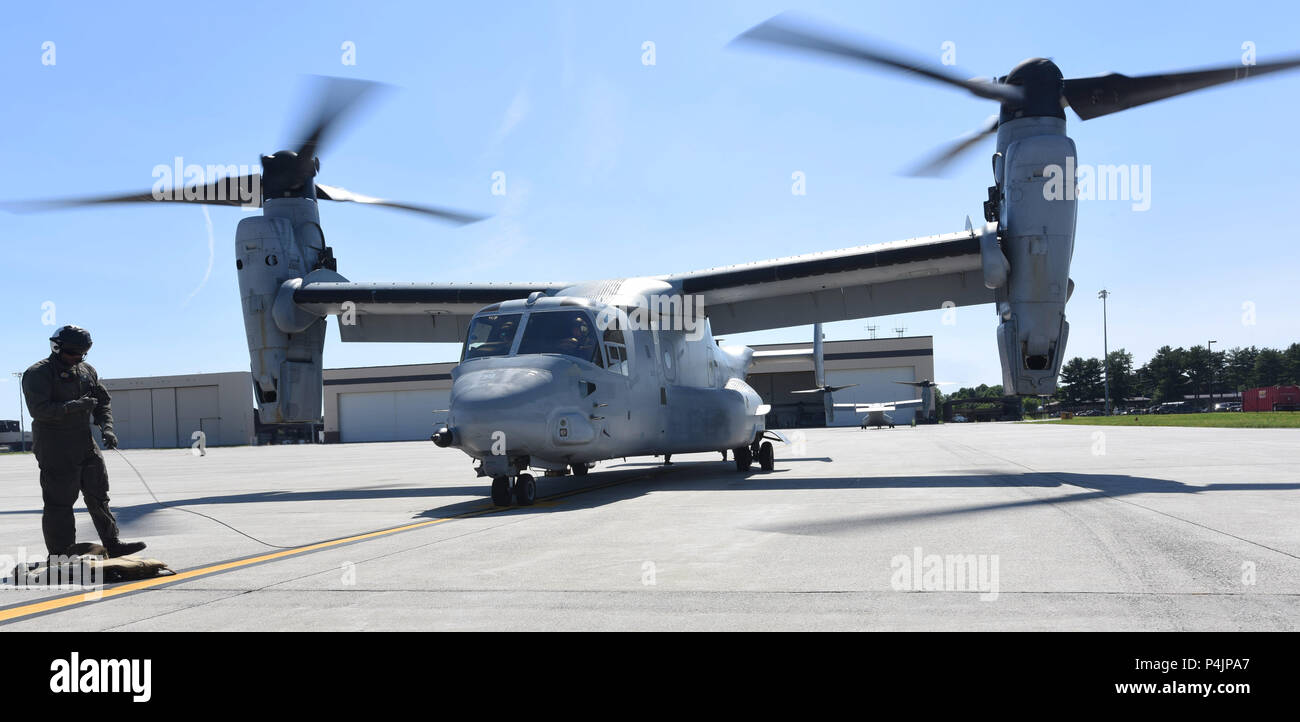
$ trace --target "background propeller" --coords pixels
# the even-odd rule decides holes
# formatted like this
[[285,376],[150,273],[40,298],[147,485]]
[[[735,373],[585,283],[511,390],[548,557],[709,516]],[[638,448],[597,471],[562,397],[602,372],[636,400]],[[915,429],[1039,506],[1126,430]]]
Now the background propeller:
[[817,54],[848,61],[875,65],[919,76],[966,90],[979,97],[988,99],[1018,101],[1023,97],[1019,88],[994,83],[984,79],[965,79],[953,74],[944,67],[916,59],[885,49],[875,42],[860,38],[852,38],[830,29],[814,27],[812,23],[789,14],[783,14],[768,20],[743,33],[734,40],[733,45],[762,44]]
[[952,162],[984,138],[996,132],[1001,120],[1028,115],[1055,115],[1062,117],[1061,108],[1071,106],[1082,120],[1086,120],[1190,92],[1300,66],[1300,56],[1269,63],[1246,66],[1238,64],[1200,70],[1132,77],[1116,73],[1088,78],[1063,79],[1054,62],[1044,59],[1028,59],[999,81],[982,78],[964,79],[947,67],[909,57],[887,48],[877,41],[853,36],[783,13],[739,35],[732,44],[780,48],[880,68],[966,90],[978,97],[1000,102],[1002,113],[985,121],[979,128],[945,146],[907,172],[912,175],[930,176],[942,174]]
[[381,89],[390,87],[373,81],[319,76],[314,76],[316,85],[314,93],[316,100],[316,109],[313,116],[308,119],[299,135],[302,140],[296,151],[299,157],[310,159],[316,157],[323,142],[339,124],[345,116],[359,108],[367,96],[372,97]]
[[919,388],[931,388],[943,385],[955,385],[955,382],[936,382],[928,379],[917,381],[894,381],[894,383],[911,386]]
[[187,203],[213,205],[262,207],[264,198],[302,197],[388,207],[416,213],[453,224],[467,224],[482,220],[487,216],[443,208],[399,202],[368,196],[341,188],[316,183],[314,179],[319,169],[318,155],[338,132],[346,118],[353,115],[385,86],[372,81],[319,77],[312,92],[315,100],[313,113],[300,124],[296,150],[284,150],[261,157],[262,173],[216,179],[209,182],[152,191],[0,203],[0,207],[19,212],[38,211],[115,203]]

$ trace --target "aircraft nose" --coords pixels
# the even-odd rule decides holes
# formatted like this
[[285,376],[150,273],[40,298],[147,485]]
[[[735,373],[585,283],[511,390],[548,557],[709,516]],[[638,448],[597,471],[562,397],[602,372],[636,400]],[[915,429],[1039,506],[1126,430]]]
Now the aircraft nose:
[[462,374],[453,381],[449,426],[453,428],[460,445],[468,451],[484,454],[493,452],[493,447],[503,445],[510,451],[525,450],[538,444],[545,435],[548,415],[558,401],[555,379],[549,370],[533,368],[493,368],[471,371]]
[[483,407],[487,409],[505,409],[525,403],[553,381],[553,375],[547,369],[523,368],[496,368],[471,371],[461,375],[454,381],[451,398],[453,403],[460,407]]

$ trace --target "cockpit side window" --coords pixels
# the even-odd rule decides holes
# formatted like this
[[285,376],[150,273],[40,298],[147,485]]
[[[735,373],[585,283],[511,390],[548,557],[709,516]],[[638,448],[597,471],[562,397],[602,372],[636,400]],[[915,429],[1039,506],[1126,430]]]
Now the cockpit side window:
[[569,355],[603,367],[604,363],[600,348],[598,332],[589,315],[584,311],[558,311],[536,312],[530,314],[518,351],[519,355],[548,353]]
[[505,356],[509,354],[521,319],[521,314],[496,314],[475,317],[470,324],[461,362],[474,358],[492,356]]
[[603,338],[606,353],[609,360],[609,369],[626,376],[629,374],[628,367],[628,354],[626,344],[622,330],[612,326],[604,331]]

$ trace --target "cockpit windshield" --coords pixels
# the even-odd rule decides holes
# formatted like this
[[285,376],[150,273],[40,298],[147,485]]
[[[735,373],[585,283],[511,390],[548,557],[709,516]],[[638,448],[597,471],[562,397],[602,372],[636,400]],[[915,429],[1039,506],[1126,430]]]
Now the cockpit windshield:
[[495,356],[504,356],[509,354],[521,319],[521,314],[497,314],[474,317],[468,331],[462,361],[480,357]]
[[599,335],[589,315],[581,310],[535,312],[530,315],[517,354],[564,354],[604,366],[599,346]]

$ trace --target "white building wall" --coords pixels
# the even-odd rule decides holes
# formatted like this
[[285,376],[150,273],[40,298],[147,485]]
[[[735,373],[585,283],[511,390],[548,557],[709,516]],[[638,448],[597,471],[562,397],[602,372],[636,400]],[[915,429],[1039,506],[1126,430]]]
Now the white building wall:
[[183,448],[191,445],[194,431],[203,431],[208,446],[244,445],[253,443],[255,434],[253,412],[254,404],[250,372],[223,373],[105,379],[104,384],[110,393],[115,431],[123,448]]

